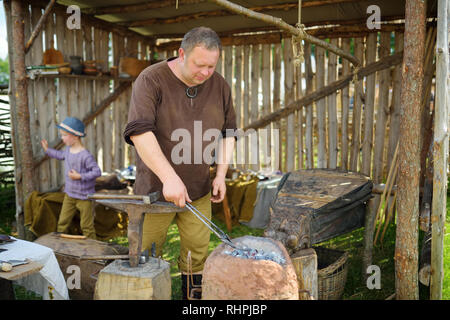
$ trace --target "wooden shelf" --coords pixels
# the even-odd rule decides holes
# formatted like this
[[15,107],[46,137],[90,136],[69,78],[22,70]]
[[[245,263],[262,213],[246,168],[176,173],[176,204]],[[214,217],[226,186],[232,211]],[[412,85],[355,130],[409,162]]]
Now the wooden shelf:
[[34,79],[31,79],[28,75],[27,77],[31,80],[36,80],[42,78],[50,79],[59,78],[68,78],[86,80],[113,80],[121,82],[124,81],[133,81],[137,78],[135,77],[130,77],[126,78],[122,77],[115,77],[107,75],[86,75],[66,74],[43,74],[39,75],[36,75]]
[[26,264],[22,265],[14,266],[12,270],[8,272],[1,272],[0,270],[0,278],[11,281],[13,280],[17,280],[24,277],[35,273],[40,271],[44,266],[41,264],[35,261],[30,261]]

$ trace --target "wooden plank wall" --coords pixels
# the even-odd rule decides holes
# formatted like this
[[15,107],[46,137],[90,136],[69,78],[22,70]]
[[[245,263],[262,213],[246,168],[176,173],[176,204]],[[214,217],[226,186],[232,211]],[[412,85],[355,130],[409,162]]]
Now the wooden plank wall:
[[[376,183],[384,182],[398,138],[398,119],[401,64],[369,76],[362,80],[351,82],[347,87],[319,100],[284,118],[256,131],[257,135],[242,139],[238,143],[233,165],[243,170],[261,170],[268,172],[279,170],[284,172],[305,168],[339,168],[370,174]],[[232,46],[225,46],[216,70],[223,75],[231,86],[239,129],[243,127],[350,73],[353,67],[345,60],[321,48],[308,44],[304,44],[304,60],[299,67],[294,67],[294,57],[291,38],[283,38],[281,42]],[[33,152],[36,159],[43,153],[38,141],[44,138],[52,142],[59,138],[55,125],[67,116],[83,117],[95,108],[119,83],[111,80],[71,79],[66,78],[42,79],[30,81],[29,96]],[[26,57],[28,64],[41,64],[44,50],[53,46],[63,52],[66,62],[73,55],[80,55],[85,60],[102,60],[102,68],[108,70],[111,65],[118,65],[121,56],[149,58],[151,45],[97,28],[83,21],[81,30],[68,30],[64,16],[51,15],[43,32],[39,36]],[[122,135],[127,119],[131,89],[129,89],[99,115],[86,128],[87,136],[83,141],[88,150],[94,154],[103,172],[110,172],[135,163],[134,149],[124,143]],[[382,57],[402,50],[403,34],[399,32],[380,32],[357,38],[331,38],[332,43],[355,54],[365,65]],[[46,160],[35,170],[40,192],[63,185],[63,162],[54,160]],[[25,33],[29,35],[43,10],[31,5],[25,15]],[[158,53],[158,60],[178,55],[176,49]]]
[[[268,171],[264,157],[267,153],[263,148],[264,143],[272,147],[269,153],[272,164],[270,171],[280,170],[285,172],[302,168],[339,168],[363,173],[371,176],[375,183],[382,183],[386,178],[398,137],[398,119],[401,64],[370,75],[359,81],[352,81],[347,87],[312,104],[283,119],[275,121],[265,128],[258,129],[257,145],[259,145],[258,164],[251,163],[252,140],[245,139],[237,144],[237,149],[244,155],[240,158],[235,157],[235,166],[240,169]],[[252,122],[300,98],[349,74],[353,68],[349,62],[323,49],[308,44],[304,46],[304,61],[300,67],[294,68],[292,42],[290,38],[283,38],[280,43],[232,46],[235,53],[231,62],[229,58],[230,47],[224,47],[225,63],[217,68],[232,86],[239,128],[243,128]],[[403,32],[379,32],[356,38],[330,38],[331,43],[355,54],[362,62],[362,67],[387,55],[402,51]],[[274,150],[275,144],[261,131],[271,127],[272,134],[268,136],[273,139],[273,131],[278,129],[280,145]],[[225,66],[233,66],[234,73],[232,79]],[[275,161],[277,152],[280,162]]]
[[[30,124],[33,154],[36,160],[44,154],[39,141],[46,138],[50,143],[60,139],[56,125],[69,115],[81,119],[90,112],[118,86],[117,81],[109,80],[102,80],[62,78],[37,78],[29,82],[29,98]],[[66,16],[58,14],[50,14],[45,26],[26,56],[26,65],[41,65],[44,51],[52,46],[62,52],[65,62],[70,62],[70,56],[77,55],[82,57],[84,61],[91,60],[101,60],[101,67],[107,72],[112,65],[118,66],[120,57],[125,55],[145,58],[149,56],[149,44],[130,39],[93,26],[82,20],[80,29],[69,30],[66,26]],[[91,122],[86,127],[86,137],[82,139],[85,146],[95,157],[103,172],[112,172],[134,163],[134,149],[126,145],[122,137],[123,130],[127,122],[129,101],[131,97],[131,89],[127,89],[122,95]],[[40,164],[36,169],[35,180],[39,191],[43,192],[60,187],[64,184],[64,162],[53,159],[48,159]],[[42,9],[31,2],[24,14],[26,37],[30,35],[42,14]]]

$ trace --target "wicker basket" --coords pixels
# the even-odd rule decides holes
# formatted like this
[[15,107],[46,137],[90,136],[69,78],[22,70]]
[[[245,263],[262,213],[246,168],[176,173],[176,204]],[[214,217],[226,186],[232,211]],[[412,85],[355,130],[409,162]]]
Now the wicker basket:
[[342,251],[321,247],[313,247],[316,252],[318,261],[318,290],[319,300],[337,300],[341,298],[346,283],[348,268],[347,264],[348,256],[348,252]]

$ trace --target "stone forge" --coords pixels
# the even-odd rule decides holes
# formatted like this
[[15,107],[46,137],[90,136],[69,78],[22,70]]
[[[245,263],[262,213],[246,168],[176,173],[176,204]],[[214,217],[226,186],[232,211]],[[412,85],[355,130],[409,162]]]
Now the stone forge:
[[263,252],[271,256],[276,255],[280,257],[279,261],[284,261],[281,264],[271,260],[267,260],[248,258],[241,256],[234,256],[230,254],[234,249],[224,244],[219,245],[210,255],[206,260],[203,272],[202,289],[202,299],[207,300],[298,300],[298,287],[297,278],[294,267],[288,254],[284,246],[279,241],[267,238],[248,236],[237,238],[232,241],[239,246],[255,249],[260,252]]

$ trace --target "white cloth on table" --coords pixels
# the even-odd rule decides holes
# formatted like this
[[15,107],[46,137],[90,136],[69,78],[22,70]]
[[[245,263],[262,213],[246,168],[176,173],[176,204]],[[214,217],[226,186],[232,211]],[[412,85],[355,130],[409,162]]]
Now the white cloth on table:
[[29,259],[43,265],[43,268],[38,272],[14,281],[16,283],[24,287],[28,290],[32,291],[42,296],[44,300],[68,300],[69,298],[68,289],[63,274],[60,269],[59,265],[52,249],[32,242],[16,239],[16,241],[3,244],[0,247],[7,250],[0,253],[0,260],[20,260]]

